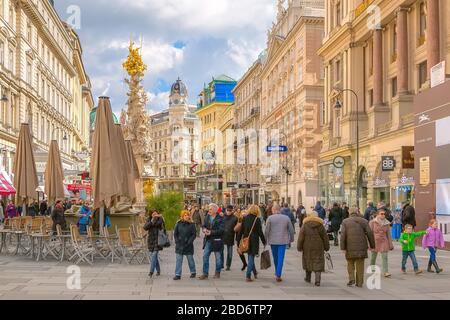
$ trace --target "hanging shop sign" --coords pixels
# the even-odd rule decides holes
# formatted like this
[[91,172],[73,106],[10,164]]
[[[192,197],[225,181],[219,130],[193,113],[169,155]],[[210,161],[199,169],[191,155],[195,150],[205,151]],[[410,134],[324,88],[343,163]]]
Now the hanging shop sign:
[[394,171],[396,167],[396,161],[394,157],[392,156],[382,156],[382,171],[385,172]]
[[402,149],[402,168],[405,169],[414,169],[414,146],[403,146]]
[[341,169],[342,168],[345,166],[345,159],[343,157],[339,156],[335,157],[333,161],[333,166],[334,164],[335,168]]

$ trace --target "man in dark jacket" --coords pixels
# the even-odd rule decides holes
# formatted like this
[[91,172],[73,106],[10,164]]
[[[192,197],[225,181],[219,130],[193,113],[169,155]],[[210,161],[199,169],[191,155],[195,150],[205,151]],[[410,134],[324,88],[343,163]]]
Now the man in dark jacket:
[[[280,213],[283,215],[287,216],[290,220],[292,224],[294,231],[295,234],[295,229],[296,219],[292,211],[287,203],[285,203]],[[289,250],[291,247],[291,243],[289,243],[288,246]]]
[[403,203],[402,218],[402,224],[403,228],[408,224],[413,226],[414,229],[416,226],[415,210],[413,206],[411,206],[409,202],[405,202]]
[[324,208],[322,206],[321,202],[319,201],[318,200],[314,209],[318,214],[320,219],[325,220],[326,218],[326,212]]
[[220,273],[222,268],[221,253],[223,249],[223,236],[225,228],[223,219],[218,213],[219,207],[215,204],[209,204],[209,210],[208,215],[205,219],[204,226],[203,224],[204,241],[203,250],[204,248],[203,263],[203,275],[198,279],[203,280],[208,279],[209,273],[209,260],[211,253],[215,253],[216,270],[214,278],[216,279],[220,278]]
[[176,255],[176,267],[174,280],[176,281],[181,279],[182,271],[183,257],[186,256],[191,274],[190,278],[196,278],[196,269],[194,257],[194,242],[196,238],[196,233],[195,224],[192,222],[190,212],[184,209],[181,214],[181,219],[177,223],[174,230],[175,249]]
[[349,208],[346,202],[343,202],[341,207],[343,216],[342,215],[342,220],[344,220],[348,218],[349,218]]
[[377,211],[376,207],[374,206],[373,202],[369,202],[364,214],[364,218],[368,221],[371,221],[372,219],[375,215]]
[[61,202],[61,201],[58,200],[55,205],[55,209],[52,212],[51,216],[53,223],[52,230],[55,235],[56,231],[56,226],[59,225],[60,225],[63,230],[66,228],[66,223],[65,219],[63,206]]
[[331,226],[331,230],[329,231],[333,232],[334,238],[334,245],[337,246],[339,245],[339,241],[338,239],[340,227],[343,220],[343,216],[342,209],[340,208],[338,203],[334,203],[329,215],[329,219]]
[[303,220],[305,219],[306,215],[306,211],[305,207],[301,204],[300,204],[296,211],[296,219],[297,219],[299,223],[299,227],[301,228],[303,224]]
[[352,208],[350,211],[350,218],[344,220],[341,229],[341,248],[345,253],[348,265],[349,281],[347,285],[352,286],[362,287],[364,282],[364,272],[365,274],[364,262],[368,257],[368,242],[371,250],[375,248],[375,242],[374,235],[367,220],[359,216],[357,212],[357,208]]
[[41,216],[47,215],[46,214],[48,208],[47,203],[47,202],[48,201],[44,200],[40,203],[39,211]]
[[[230,271],[231,266],[232,262],[233,252],[233,248],[234,246],[236,233],[234,229],[238,222],[238,218],[234,214],[233,206],[229,205],[225,211],[224,222],[224,233],[223,237],[224,243],[227,249],[226,271]],[[222,262],[224,261],[224,257],[222,254]]]

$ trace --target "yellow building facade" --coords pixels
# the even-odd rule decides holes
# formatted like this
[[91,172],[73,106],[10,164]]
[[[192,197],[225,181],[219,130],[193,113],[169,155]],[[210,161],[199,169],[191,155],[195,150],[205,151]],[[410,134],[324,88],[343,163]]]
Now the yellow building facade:
[[10,175],[11,173],[20,124],[24,122],[29,123],[32,130],[39,179],[41,184],[47,159],[48,147],[52,139],[56,139],[60,148],[63,166],[67,174],[85,170],[87,166],[78,155],[87,150],[89,146],[89,113],[94,104],[91,92],[91,85],[82,62],[82,50],[77,34],[59,18],[55,9],[49,1],[22,1],[0,0],[0,82],[2,101],[0,105],[0,147],[2,151],[2,165]]
[[[368,201],[385,201],[394,209],[399,209],[403,201],[414,202],[414,124],[413,103],[414,95],[429,87],[430,68],[443,60],[447,60],[447,75],[450,69],[450,24],[446,18],[450,15],[450,5],[447,1],[429,0],[380,0],[372,1],[350,0],[326,1],[325,38],[318,52],[324,59],[325,77],[324,107],[321,113],[323,143],[320,158],[320,200],[327,204],[337,201],[346,201],[351,205],[358,204],[363,209]],[[356,146],[359,134],[359,148]]]

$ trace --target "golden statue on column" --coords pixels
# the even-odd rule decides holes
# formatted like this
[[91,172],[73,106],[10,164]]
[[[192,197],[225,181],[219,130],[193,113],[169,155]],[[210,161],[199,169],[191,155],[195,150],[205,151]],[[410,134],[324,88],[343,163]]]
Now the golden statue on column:
[[140,206],[145,207],[145,197],[149,195],[153,194],[153,189],[148,187],[153,184],[151,179],[153,175],[150,171],[152,158],[151,157],[150,148],[151,138],[149,134],[150,117],[145,108],[148,98],[142,82],[147,67],[142,58],[141,52],[141,48],[136,47],[131,39],[129,49],[129,54],[127,60],[123,63],[123,67],[127,72],[129,76],[125,81],[129,87],[127,106],[127,111],[123,110],[121,116],[121,122],[125,139],[131,141],[132,146],[136,159],[141,177],[136,183],[137,199],[136,207]]

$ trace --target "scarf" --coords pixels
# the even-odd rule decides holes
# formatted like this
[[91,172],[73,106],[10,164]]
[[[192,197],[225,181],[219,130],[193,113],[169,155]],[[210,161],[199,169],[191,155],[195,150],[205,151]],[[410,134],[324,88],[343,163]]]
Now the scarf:
[[382,226],[389,225],[390,225],[390,222],[385,218],[381,219],[378,217],[377,216],[376,221],[377,223]]

